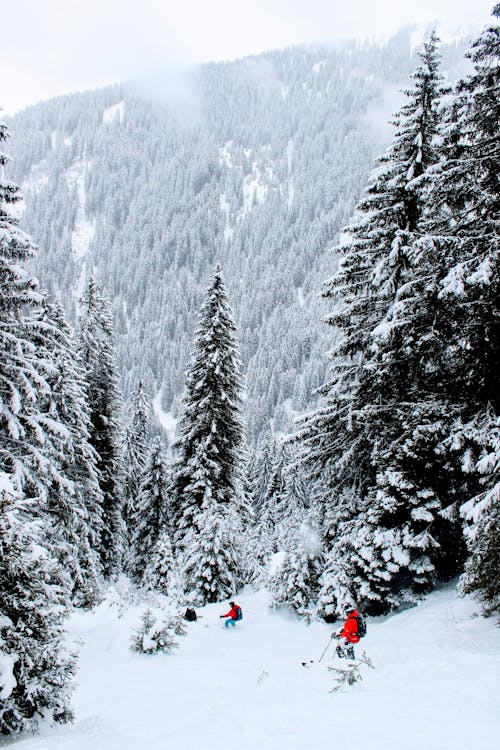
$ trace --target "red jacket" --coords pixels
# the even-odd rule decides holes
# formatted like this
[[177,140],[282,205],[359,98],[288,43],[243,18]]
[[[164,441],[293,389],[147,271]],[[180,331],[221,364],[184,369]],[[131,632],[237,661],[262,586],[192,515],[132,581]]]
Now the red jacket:
[[354,609],[349,615],[340,633],[340,637],[343,637],[351,643],[357,643],[361,640],[358,634],[358,624],[357,619],[358,611]]
[[228,613],[224,615],[221,616],[225,618],[230,617],[232,618],[230,619],[236,620],[237,618],[237,613],[238,605],[233,606]]

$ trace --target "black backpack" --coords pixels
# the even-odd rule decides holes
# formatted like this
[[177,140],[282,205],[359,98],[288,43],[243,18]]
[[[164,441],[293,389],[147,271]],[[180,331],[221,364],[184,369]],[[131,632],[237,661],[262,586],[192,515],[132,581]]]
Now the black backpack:
[[361,638],[365,636],[367,631],[366,621],[362,615],[358,613],[355,617],[355,618],[357,622],[357,628],[358,636]]
[[237,621],[242,620],[243,614],[242,616],[242,611],[241,607],[237,606],[236,609],[236,618],[235,618]]

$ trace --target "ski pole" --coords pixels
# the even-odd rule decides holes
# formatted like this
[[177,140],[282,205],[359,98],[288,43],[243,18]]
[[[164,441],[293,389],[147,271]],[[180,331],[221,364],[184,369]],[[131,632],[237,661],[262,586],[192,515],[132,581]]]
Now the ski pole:
[[[326,647],[320,657],[317,663],[321,662],[329,647],[333,636],[332,636],[329,641]],[[310,660],[307,662],[302,662],[302,666],[306,667],[310,664],[314,663],[314,660]]]
[[330,638],[326,647],[320,657],[318,661],[319,662],[321,662],[329,647],[331,643],[332,639],[333,638]]

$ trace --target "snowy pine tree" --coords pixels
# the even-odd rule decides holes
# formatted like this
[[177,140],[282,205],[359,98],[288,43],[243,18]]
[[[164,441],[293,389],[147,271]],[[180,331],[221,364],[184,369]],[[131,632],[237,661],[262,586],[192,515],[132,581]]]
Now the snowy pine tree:
[[113,347],[113,329],[108,302],[96,280],[90,277],[81,302],[78,332],[78,345],[84,371],[87,398],[90,410],[90,442],[98,457],[97,464],[100,486],[103,495],[102,524],[99,552],[105,576],[110,576],[119,571],[122,565],[124,534],[122,484],[121,445],[119,420],[120,404],[117,375]]
[[498,125],[500,116],[500,7],[498,3],[493,10],[494,21],[472,46],[469,54],[474,70],[458,84],[442,128],[443,160],[428,178],[430,206],[425,227],[426,237],[419,247],[433,257],[438,256],[442,261],[433,268],[438,284],[438,302],[441,312],[438,331],[443,342],[442,355],[438,361],[438,377],[446,384],[452,405],[440,451],[458,476],[459,491],[450,512],[455,514],[462,498],[470,556],[462,586],[465,590],[477,593],[488,613],[498,610],[500,585],[497,544],[499,509],[498,422],[500,412],[499,331],[500,268],[498,238],[500,231],[498,166],[500,159],[500,137]]
[[273,593],[271,606],[276,607],[284,606],[290,608],[300,616],[310,618],[313,613],[318,594],[318,584],[323,563],[321,556],[319,532],[314,523],[314,519],[311,515],[296,528],[294,533],[289,532],[284,560],[270,580],[269,585]]
[[241,527],[238,511],[241,501],[238,495],[241,491],[242,457],[241,453],[242,433],[240,365],[234,326],[220,269],[216,269],[201,310],[191,367],[188,373],[183,412],[179,422],[178,457],[175,468],[174,483],[174,521],[176,551],[183,556],[184,585],[198,603],[211,602],[226,598],[240,585],[242,557],[240,541]]
[[183,550],[181,554],[182,568],[181,572],[184,589],[187,593],[190,603],[200,605],[229,598],[242,584],[244,555],[240,539],[241,527],[235,508],[231,504],[219,502],[220,493],[212,492],[213,474],[213,463],[205,463],[208,453],[205,446],[201,446],[197,458],[197,466],[192,485],[187,485],[187,490],[196,492],[199,497],[200,488],[204,490],[201,507],[194,511],[192,525],[184,538]]
[[166,653],[170,653],[179,646],[176,636],[181,636],[186,634],[186,627],[181,617],[177,616],[167,616],[162,612],[156,613],[150,609],[146,609],[141,618],[141,626],[133,632],[130,642],[130,650],[139,653],[152,654],[160,652]]
[[278,527],[279,507],[284,489],[284,469],[285,457],[283,447],[267,439],[262,457],[262,469],[268,477],[265,489],[260,482],[254,485],[259,491],[258,499],[259,509],[256,515],[256,522],[251,534],[253,551],[252,558],[252,571],[251,582],[256,587],[266,585],[269,574],[270,563],[273,555],[279,551]]
[[[474,451],[470,450],[469,461],[463,462],[464,471],[480,475],[481,491],[461,506],[461,514],[465,520],[465,533],[470,553],[461,582],[463,592],[477,594],[487,615],[500,611],[500,577],[499,572],[500,558],[498,541],[500,533],[500,418],[492,413],[485,416],[481,414],[476,421],[460,431],[461,438],[467,437],[469,445],[474,447]],[[464,447],[462,442],[460,454]]]
[[173,549],[170,530],[168,526],[164,525],[153,548],[147,563],[142,580],[142,586],[147,589],[159,592],[175,600],[180,596],[181,590],[181,582],[178,568],[178,564],[173,553]]
[[[47,715],[63,722],[71,718],[68,698],[75,661],[65,653],[63,645],[63,623],[68,601],[66,581],[47,541],[52,529],[47,506],[52,492],[69,492],[73,485],[63,472],[62,459],[70,432],[51,411],[51,386],[49,374],[53,364],[47,358],[57,331],[53,325],[43,321],[41,301],[36,281],[28,277],[22,266],[34,252],[31,240],[20,230],[11,208],[20,199],[19,187],[3,178],[3,173],[0,177],[0,282],[2,289],[0,300],[0,653],[2,657],[2,685],[0,693],[0,731],[5,734],[36,728],[38,721]],[[0,147],[9,135],[5,126],[0,123]],[[0,170],[7,162],[7,157],[0,151]]]
[[49,538],[54,546],[53,554],[59,559],[62,568],[68,576],[72,600],[75,605],[88,607],[97,603],[101,592],[102,568],[98,552],[102,523],[102,510],[103,500],[97,467],[97,456],[90,444],[90,416],[86,399],[85,380],[69,327],[64,319],[60,305],[44,300],[38,320],[40,324],[52,331],[49,349],[46,340],[41,340],[37,349],[39,359],[44,355],[50,364],[47,379],[50,387],[49,414],[62,423],[69,432],[60,459],[60,465],[70,484],[64,487],[52,487],[49,491],[47,510],[51,527]]
[[[344,549],[346,557],[338,561],[340,569],[353,571],[353,550],[358,550],[357,567],[350,585],[355,588],[355,599],[373,611],[382,611],[429,589],[435,581],[435,561],[429,560],[429,547],[438,547],[428,530],[430,524],[440,525],[442,507],[435,488],[427,484],[428,475],[421,476],[430,440],[415,450],[415,428],[432,421],[441,403],[422,408],[421,349],[414,341],[429,331],[423,326],[416,330],[408,310],[408,300],[418,306],[415,290],[415,267],[413,247],[420,234],[426,203],[422,176],[438,159],[435,143],[439,122],[438,108],[442,91],[436,38],[433,34],[421,54],[421,63],[413,77],[415,86],[406,93],[407,101],[393,121],[397,130],[392,144],[372,176],[365,198],[358,207],[359,219],[348,228],[340,268],[324,294],[339,302],[329,320],[344,334],[334,350],[335,361],[332,381],[323,388],[326,398],[319,411],[308,420],[303,434],[304,448],[313,473],[318,480],[323,472],[333,481],[332,496],[356,496],[360,501],[349,505],[355,516],[345,520],[353,537]],[[321,594],[333,603],[344,595],[340,591]],[[344,538],[343,527],[337,531]]]
[[[0,282],[2,289],[0,300],[0,470],[10,475],[17,491],[36,500],[37,512],[41,513],[45,505],[49,488],[60,488],[64,493],[70,484],[60,469],[61,454],[68,435],[67,429],[50,413],[51,389],[48,377],[53,365],[46,355],[52,350],[53,336],[57,332],[52,325],[39,320],[43,298],[39,292],[36,280],[29,277],[22,267],[32,255],[34,248],[28,236],[21,231],[11,209],[20,199],[20,191],[16,185],[2,178],[0,182]],[[0,148],[8,137],[6,127],[0,124]],[[9,158],[0,151],[0,169],[4,167]],[[43,353],[38,351],[43,344]]]
[[316,507],[321,508],[327,505],[322,525],[323,537],[323,549],[327,550],[325,556],[323,569],[319,581],[319,590],[317,602],[317,614],[328,622],[334,622],[343,611],[343,605],[355,601],[354,595],[356,570],[352,563],[356,552],[352,543],[355,538],[356,520],[360,515],[359,499],[351,488],[338,492],[333,500],[327,503],[321,492],[315,499]]
[[170,480],[164,460],[161,440],[158,436],[153,442],[141,480],[135,506],[130,518],[132,535],[131,540],[130,570],[137,581],[141,582],[158,544],[159,537],[164,529],[169,530],[170,516]]
[[439,71],[438,40],[433,34],[420,54],[421,64],[413,75],[414,87],[404,92],[407,100],[393,120],[396,131],[390,148],[379,160],[379,166],[373,171],[363,200],[358,205],[354,223],[344,229],[345,244],[340,247],[342,254],[338,274],[328,283],[324,296],[338,300],[339,304],[328,321],[342,330],[344,336],[335,351],[337,355],[353,359],[351,365],[345,372],[349,389],[356,377],[351,370],[359,365],[355,355],[370,353],[373,332],[390,322],[396,295],[406,278],[409,261],[408,254],[418,229],[425,206],[419,179],[428,167],[438,162],[439,154],[434,145],[439,123],[439,103],[444,90],[441,84],[442,76]]
[[274,457],[269,474],[269,478],[260,509],[258,525],[260,528],[260,533],[267,557],[278,551],[280,525],[283,520],[283,514],[281,505],[285,489],[285,469],[287,457],[285,449],[283,445],[276,445],[274,453]]
[[7,474],[1,472],[0,478],[0,658],[2,663],[0,693],[0,733],[7,734],[36,730],[40,721],[48,718],[58,722],[72,721],[69,699],[72,688],[71,681],[75,671],[75,657],[67,652],[64,645],[67,593],[61,581],[61,571],[56,561],[51,558],[44,546],[43,528],[33,517],[31,501],[22,499]]
[[262,507],[269,482],[275,455],[276,447],[273,438],[269,433],[260,438],[257,444],[249,470],[249,485],[254,511],[254,518],[258,519]]
[[236,514],[239,520],[240,536],[240,547],[242,555],[242,566],[241,575],[243,584],[251,583],[254,570],[254,553],[255,553],[253,532],[255,527],[255,515],[252,490],[252,468],[254,456],[246,446],[242,449],[241,456],[242,479],[237,482],[236,498],[237,502],[235,509]]
[[304,521],[309,503],[307,498],[305,481],[301,465],[296,463],[295,455],[288,449],[285,453],[285,465],[283,471],[283,488],[277,504],[276,515],[278,545],[281,550],[294,545],[291,541]]
[[133,393],[129,422],[126,427],[123,448],[123,480],[124,502],[124,516],[127,527],[127,532],[129,539],[131,532],[130,523],[132,518],[142,476],[146,463],[148,450],[149,416],[150,409],[148,399],[142,381],[139,381],[137,388]]

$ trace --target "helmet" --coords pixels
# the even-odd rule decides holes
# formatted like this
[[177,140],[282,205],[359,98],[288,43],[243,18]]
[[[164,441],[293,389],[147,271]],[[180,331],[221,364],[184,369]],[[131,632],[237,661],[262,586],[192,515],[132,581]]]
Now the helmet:
[[346,615],[355,610],[355,606],[351,603],[348,603],[343,606],[343,610]]

